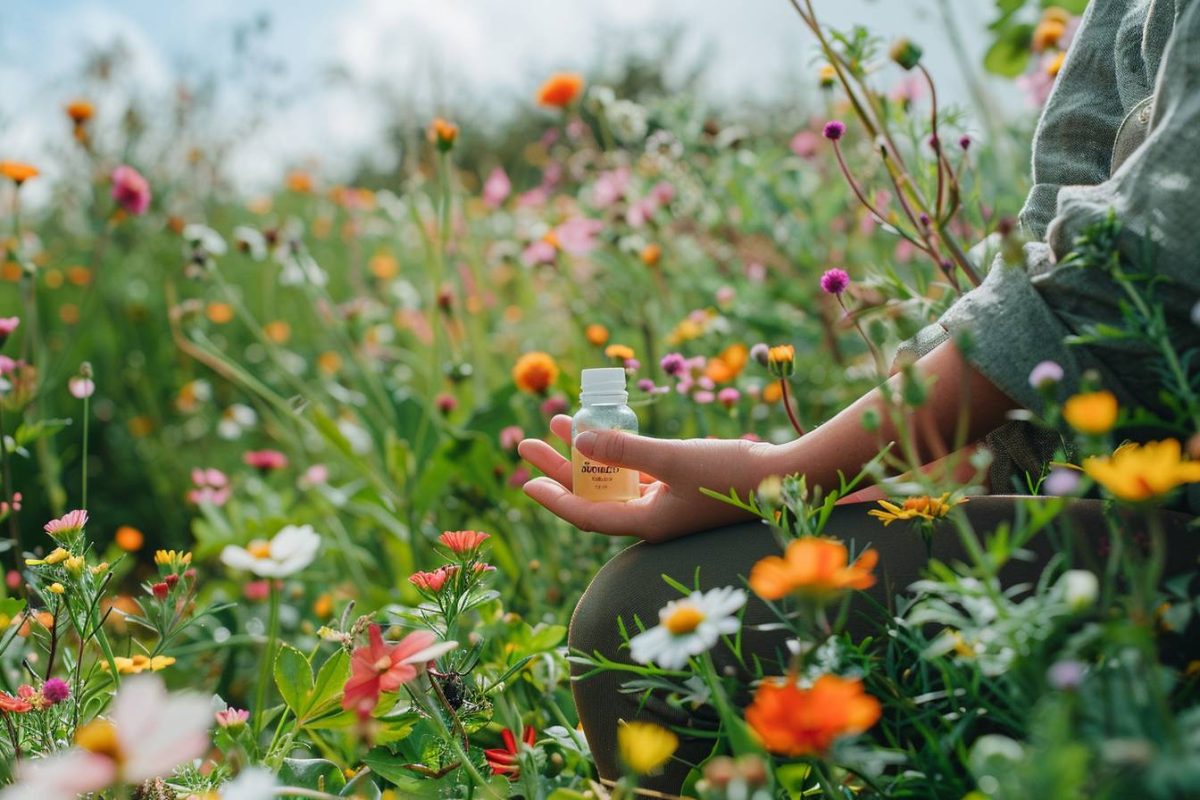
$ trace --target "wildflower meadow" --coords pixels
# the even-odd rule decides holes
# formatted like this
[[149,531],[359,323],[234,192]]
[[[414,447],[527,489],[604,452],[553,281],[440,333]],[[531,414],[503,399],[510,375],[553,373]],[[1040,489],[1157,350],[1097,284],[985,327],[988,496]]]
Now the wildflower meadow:
[[[316,162],[292,164],[266,194],[233,189],[202,91],[180,90],[151,108],[121,91],[121,60],[96,62],[69,91],[47,159],[0,147],[0,798],[634,798],[1178,798],[1200,796],[1200,669],[1195,510],[1200,507],[1200,351],[1174,332],[1163,310],[1180,292],[1118,248],[1124,218],[1116,212],[1076,237],[1067,265],[1101,272],[1121,288],[1121,317],[1075,338],[1137,348],[1160,382],[1160,407],[1130,406],[1095,371],[1073,377],[1047,359],[1027,376],[1045,406],[1009,416],[1054,446],[1046,465],[1016,471],[1009,492],[1028,496],[1015,517],[981,525],[994,453],[968,444],[965,403],[959,441],[942,443],[943,469],[925,469],[926,434],[902,422],[946,389],[919,376],[910,343],[993,270],[1025,269],[1019,212],[1029,186],[1030,141],[1088,2],[983,1],[992,24],[987,55],[962,61],[964,74],[997,76],[950,103],[925,54],[951,41],[882,40],[869,25],[829,27],[821,0],[792,0],[802,93],[764,107],[726,109],[627,69],[609,74],[550,73],[529,84],[507,124],[484,126],[449,97],[440,116],[397,119],[397,166],[336,183]],[[584,368],[622,369],[639,434],[658,439],[735,440],[734,449],[801,440],[862,394],[883,385],[886,402],[863,425],[896,432],[858,472],[821,485],[802,472],[684,489],[643,474],[630,491],[684,505],[719,498],[713,525],[753,518],[778,545],[729,583],[661,573],[669,600],[649,614],[611,618],[617,653],[571,647],[571,616],[597,570],[636,540],[675,540],[672,525],[605,537],[589,517],[562,519],[524,492],[551,457],[570,490],[572,423]],[[606,755],[583,724],[572,688],[597,676],[618,677],[612,696],[699,720],[672,726],[635,713],[619,722]],[[885,584],[888,540],[909,535],[923,566],[901,585]],[[773,661],[747,649],[763,633],[785,642]],[[673,764],[685,778],[668,792],[657,781]],[[698,758],[679,749],[688,736],[704,740]]]

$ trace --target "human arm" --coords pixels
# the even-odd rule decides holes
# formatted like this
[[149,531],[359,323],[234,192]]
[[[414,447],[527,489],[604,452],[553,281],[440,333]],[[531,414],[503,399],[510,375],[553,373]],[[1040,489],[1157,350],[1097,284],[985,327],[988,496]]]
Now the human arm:
[[[580,434],[575,445],[588,458],[608,464],[635,469],[655,479],[643,487],[642,497],[625,503],[588,501],[571,494],[571,463],[544,441],[529,438],[520,444],[519,453],[546,474],[525,484],[526,494],[579,529],[614,535],[632,535],[651,542],[664,541],[747,518],[744,511],[701,494],[701,487],[724,493],[734,488],[744,496],[769,475],[804,474],[810,485],[837,486],[840,474],[852,476],[877,455],[883,444],[897,437],[880,390],[873,390],[803,437],[785,445],[714,439],[662,440],[613,431]],[[920,359],[914,366],[921,377],[932,384],[926,402],[904,420],[914,432],[918,459],[933,460],[955,436],[960,413],[970,408],[966,438],[973,441],[1000,424],[1014,403],[966,363],[950,341]],[[569,441],[570,419],[558,416],[551,424],[558,437]],[[872,411],[884,422],[880,429],[871,433],[863,427],[863,416]],[[888,392],[898,390],[901,376],[894,376],[886,386]]]

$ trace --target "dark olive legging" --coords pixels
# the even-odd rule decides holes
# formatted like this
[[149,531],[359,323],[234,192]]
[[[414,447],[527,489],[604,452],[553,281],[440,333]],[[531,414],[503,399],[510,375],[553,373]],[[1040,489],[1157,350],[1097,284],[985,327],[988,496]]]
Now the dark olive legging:
[[[630,661],[619,633],[618,616],[632,629],[635,615],[647,625],[657,624],[657,610],[680,594],[661,579],[664,573],[690,588],[698,570],[701,589],[743,585],[752,565],[764,556],[781,552],[775,536],[763,523],[746,523],[712,530],[659,545],[639,543],[623,551],[600,570],[577,605],[571,624],[569,642],[572,651],[598,652],[616,661]],[[602,779],[619,777],[615,736],[619,720],[647,720],[678,729],[713,730],[716,720],[702,708],[690,713],[658,697],[620,691],[631,674],[612,670],[578,680],[589,668],[576,664],[573,688],[580,719]],[[849,628],[856,637],[880,629],[872,617],[920,577],[927,560],[927,544],[916,527],[901,521],[886,527],[866,513],[871,504],[839,506],[824,531],[860,549],[868,544],[879,551],[878,582],[867,593],[874,602],[864,599],[852,604]],[[1100,501],[1078,500],[1030,543],[1027,559],[1012,559],[1000,572],[1005,586],[1037,580],[1051,553],[1067,552],[1073,565],[1099,569],[1108,534]],[[783,632],[758,632],[751,627],[777,620],[762,602],[752,597],[745,611],[742,655],[759,657],[770,671],[781,672],[786,659]],[[1030,498],[978,497],[961,506],[977,535],[987,534],[1027,512]],[[683,736],[675,759],[657,776],[643,780],[643,787],[671,793],[677,792],[691,767],[711,753],[713,739]],[[1200,532],[1184,530],[1190,518],[1168,514],[1168,572],[1177,573],[1195,568],[1200,552]],[[946,524],[935,530],[931,542],[933,557],[944,562],[967,561],[959,533]],[[734,656],[721,644],[712,651],[718,669],[736,669]],[[1137,522],[1129,520],[1125,531],[1136,539],[1142,535]]]

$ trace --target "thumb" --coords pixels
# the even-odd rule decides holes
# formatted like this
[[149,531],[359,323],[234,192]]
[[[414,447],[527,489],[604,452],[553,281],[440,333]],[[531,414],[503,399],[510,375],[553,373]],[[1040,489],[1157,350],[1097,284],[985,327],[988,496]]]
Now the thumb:
[[573,446],[583,456],[607,464],[646,472],[661,478],[673,460],[679,456],[682,443],[676,440],[655,439],[617,430],[582,431],[574,437]]

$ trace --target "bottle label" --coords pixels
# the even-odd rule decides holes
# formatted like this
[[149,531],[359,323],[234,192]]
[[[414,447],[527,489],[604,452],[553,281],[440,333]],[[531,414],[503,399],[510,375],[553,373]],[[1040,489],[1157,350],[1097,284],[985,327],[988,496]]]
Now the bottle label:
[[590,500],[601,501],[625,501],[637,498],[640,494],[638,471],[592,461],[582,456],[576,449],[572,447],[573,481],[573,490],[576,495]]

